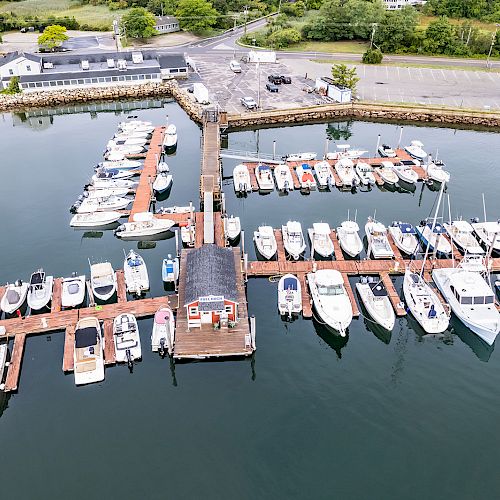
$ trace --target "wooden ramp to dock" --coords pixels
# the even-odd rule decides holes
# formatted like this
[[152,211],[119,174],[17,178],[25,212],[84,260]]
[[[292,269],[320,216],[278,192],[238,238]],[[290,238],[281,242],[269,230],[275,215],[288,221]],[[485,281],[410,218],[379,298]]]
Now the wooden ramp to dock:
[[277,248],[278,262],[287,260],[286,259],[286,254],[285,252],[283,239],[281,230],[279,229],[275,229],[274,232],[275,237],[277,244]]
[[391,279],[387,272],[380,273],[380,277],[387,290],[389,298],[397,316],[403,316],[407,314],[406,309],[402,300],[397,292]]
[[51,312],[57,312],[61,311],[62,289],[62,284],[63,278],[56,278],[54,279],[53,288],[53,295],[51,303]]
[[221,174],[220,151],[220,136],[219,123],[212,121],[206,121],[203,126],[202,145],[201,175],[200,178],[200,200],[204,201],[204,192],[209,191],[213,193],[213,198],[215,202],[220,201],[221,193]]
[[14,338],[14,342],[12,354],[10,362],[8,369],[7,374],[4,390],[6,392],[11,392],[17,390],[22,362],[26,338],[26,333],[21,333]]
[[335,259],[341,261],[345,260],[340,244],[338,239],[336,230],[332,230],[330,236],[333,243]]
[[312,300],[309,291],[307,281],[306,273],[302,273],[298,275],[299,280],[300,279],[302,295],[302,314],[304,318],[312,318]]
[[124,271],[122,270],[118,270],[115,272],[117,283],[117,299],[119,303],[121,302],[125,302],[127,301],[127,297],[126,286],[124,276]]

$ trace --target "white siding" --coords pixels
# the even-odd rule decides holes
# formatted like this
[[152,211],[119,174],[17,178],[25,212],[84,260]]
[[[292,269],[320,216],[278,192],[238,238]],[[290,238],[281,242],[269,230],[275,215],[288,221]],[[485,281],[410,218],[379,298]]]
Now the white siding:
[[29,60],[22,56],[19,57],[0,67],[0,78],[15,76],[20,76],[40,74],[41,72],[41,65],[37,62]]

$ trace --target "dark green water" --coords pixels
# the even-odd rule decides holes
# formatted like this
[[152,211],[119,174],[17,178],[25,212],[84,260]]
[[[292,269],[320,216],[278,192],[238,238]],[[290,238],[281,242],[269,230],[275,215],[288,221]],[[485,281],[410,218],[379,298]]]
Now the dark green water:
[[[37,336],[27,340],[18,394],[10,396],[0,420],[0,447],[2,459],[1,498],[229,498],[340,498],[344,499],[499,498],[500,486],[497,464],[500,446],[499,353],[488,349],[455,322],[445,337],[425,337],[410,318],[398,319],[391,338],[376,330],[364,319],[353,320],[347,344],[310,321],[301,320],[285,325],[277,315],[275,285],[264,279],[250,279],[248,287],[249,308],[258,318],[257,352],[253,360],[177,364],[174,368],[148,351],[151,320],[140,321],[144,358],[131,375],[123,365],[107,369],[104,383],[76,389],[72,375],[62,375],[63,334]],[[88,272],[87,258],[109,259],[117,269],[122,266],[123,250],[138,245],[121,242],[108,233],[91,235],[69,228],[69,209],[123,115],[109,113],[54,116],[51,125],[14,125],[11,115],[1,116],[0,251],[0,282],[27,277],[39,266],[60,277],[73,271]],[[376,209],[378,218],[387,223],[395,219],[417,222],[429,213],[437,194],[419,186],[414,194],[382,192],[377,188],[369,193],[322,193],[260,196],[254,193],[245,199],[236,199],[230,184],[226,186],[228,212],[240,215],[247,234],[247,251],[254,256],[250,234],[263,221],[278,227],[291,217],[301,221],[306,229],[313,221],[326,220],[334,227],[357,208],[360,223]],[[485,193],[490,219],[500,216],[498,159],[500,143],[498,134],[456,130],[405,127],[405,140],[418,138],[447,161],[453,176],[449,189],[453,213],[468,217],[482,214],[481,193]],[[175,179],[168,205],[198,201],[199,131],[174,103],[161,108],[132,112],[161,125],[167,113],[180,132],[177,155],[168,160]],[[326,124],[259,131],[260,150],[271,153],[274,139],[279,152],[325,149]],[[397,143],[397,126],[354,122],[348,127],[352,137],[338,141],[373,150],[378,132],[386,142]],[[156,247],[140,251],[149,266],[153,296],[162,293],[161,258],[175,250],[174,239],[156,242]],[[255,132],[231,133],[228,145],[234,149],[255,149]],[[237,162],[225,161],[226,173]]]

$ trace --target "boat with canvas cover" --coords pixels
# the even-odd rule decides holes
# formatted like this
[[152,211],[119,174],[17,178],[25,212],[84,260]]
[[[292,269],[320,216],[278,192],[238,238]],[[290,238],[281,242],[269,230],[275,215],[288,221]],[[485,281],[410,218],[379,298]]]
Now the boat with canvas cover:
[[149,290],[149,280],[147,268],[144,259],[137,253],[133,250],[130,250],[128,254],[125,255],[124,264],[124,276],[127,292],[134,294],[139,298],[145,291]]
[[234,189],[236,193],[246,193],[252,191],[251,180],[248,168],[245,164],[239,164],[234,167],[233,172],[233,179]]
[[360,160],[356,164],[355,170],[357,175],[359,178],[362,185],[373,185],[377,182],[373,173],[373,167],[367,163]]
[[393,163],[388,161],[384,161],[381,163],[381,167],[377,168],[377,172],[381,178],[385,183],[389,185],[395,185],[398,181],[398,177],[393,168]]
[[86,288],[85,275],[81,275],[79,276],[75,275],[68,278],[64,278],[62,282],[61,301],[61,307],[66,308],[76,307],[82,304],[85,298]]
[[43,269],[40,269],[31,274],[27,298],[28,305],[30,309],[35,311],[40,310],[48,305],[52,297],[53,285],[54,276],[47,276]]
[[437,255],[441,257],[447,257],[451,254],[452,250],[451,244],[445,236],[447,231],[445,227],[440,223],[437,222],[434,224],[428,221],[422,221],[421,225],[417,226],[416,229],[417,234],[422,242],[422,246],[427,247],[428,245],[431,252],[437,252]]
[[397,156],[396,152],[393,148],[386,144],[383,144],[378,148],[378,152],[381,157],[393,158]]
[[240,218],[236,216],[231,215],[223,218],[223,222],[224,230],[226,236],[228,240],[233,242],[238,239],[241,233],[241,225]]
[[474,235],[474,229],[470,223],[464,220],[456,220],[449,223],[444,223],[443,225],[453,242],[463,253],[474,254],[485,254],[485,250],[481,246]]
[[88,190],[95,189],[122,188],[127,188],[131,191],[137,189],[138,182],[128,179],[99,178],[93,178],[91,182],[87,187]]
[[94,317],[87,317],[79,320],[76,326],[75,335],[74,352],[73,356],[74,360],[74,378],[76,386],[103,381],[104,379],[104,357],[103,353],[104,345],[100,324],[98,319]]
[[356,288],[363,304],[371,318],[378,324],[387,330],[392,332],[395,322],[395,313],[389,298],[387,290],[382,281],[373,277],[361,277],[359,282],[356,284]]
[[274,171],[274,175],[276,182],[277,187],[279,191],[283,191],[285,192],[294,190],[294,185],[293,178],[288,165],[284,164],[280,164],[275,166]]
[[359,185],[359,179],[355,171],[353,160],[349,158],[342,158],[337,161],[334,167],[344,187],[353,187]]
[[163,173],[159,173],[156,177],[155,181],[153,183],[153,189],[156,193],[161,194],[165,193],[171,188],[173,180],[173,176],[171,174]]
[[2,311],[6,314],[13,314],[16,310],[20,309],[23,305],[26,299],[28,292],[29,284],[20,280],[18,280],[15,282],[7,285],[3,296],[0,302],[0,307]]
[[90,276],[91,290],[96,298],[104,302],[110,299],[116,291],[117,284],[116,280],[116,276],[111,263],[107,262],[90,264]]
[[367,254],[376,259],[385,259],[394,257],[394,253],[388,239],[386,227],[381,223],[369,217],[367,222],[365,225],[365,231],[368,242],[368,247]]
[[302,310],[302,297],[300,280],[292,274],[286,274],[281,277],[278,283],[278,309],[281,316],[287,316],[291,319],[293,315],[298,315]]
[[277,249],[277,244],[273,228],[270,226],[265,225],[263,226],[259,226],[257,231],[254,232],[253,238],[257,249],[261,256],[268,260],[272,259],[276,255]]
[[316,181],[314,177],[313,172],[311,168],[308,164],[304,163],[305,164],[299,165],[295,168],[297,177],[299,181],[302,190],[307,190],[307,191],[316,189],[317,185]]
[[163,143],[163,147],[166,152],[174,150],[177,146],[178,137],[177,136],[177,130],[175,125],[173,124],[169,124],[165,132]]
[[315,152],[306,152],[302,153],[294,153],[286,155],[284,158],[287,162],[298,161],[311,161],[316,159],[317,155]]
[[404,147],[405,151],[411,156],[416,159],[421,161],[425,159],[427,157],[427,153],[423,150],[423,146],[424,146],[422,142],[417,140],[412,140],[410,145]]
[[119,226],[115,231],[116,236],[122,239],[144,238],[168,232],[167,231],[177,223],[172,220],[155,218],[151,212],[135,213],[132,222],[127,222]]
[[290,256],[295,260],[299,260],[301,256],[304,252],[306,248],[306,244],[304,238],[301,225],[298,221],[288,221],[287,224],[282,226],[282,232],[284,247]]
[[272,177],[272,173],[270,167],[266,165],[259,164],[255,169],[255,174],[258,186],[259,186],[259,190],[269,192],[274,190],[274,182]]
[[488,249],[492,246],[492,252],[500,255],[500,221],[491,221],[479,222],[478,219],[473,219],[475,220],[471,224],[477,236],[482,244]]
[[175,342],[175,320],[173,312],[168,306],[161,308],[155,313],[151,337],[152,352],[159,352],[162,357],[167,353],[172,356]]
[[142,353],[141,344],[137,320],[133,314],[127,313],[123,313],[116,317],[113,322],[113,337],[115,350],[116,362],[121,363],[127,362],[128,366],[132,371],[133,362],[142,358]]
[[323,223],[313,223],[313,227],[308,229],[308,233],[311,243],[311,251],[316,253],[322,257],[327,258],[331,257],[334,252],[334,248],[333,243],[331,239],[331,230],[329,224],[321,222]]
[[415,228],[412,224],[399,221],[395,221],[387,228],[397,248],[407,255],[412,255],[417,252],[419,246]]
[[162,279],[164,283],[177,283],[179,276],[179,260],[177,257],[173,259],[171,254],[168,254],[167,259],[163,259],[162,264]]
[[330,164],[326,161],[321,161],[314,164],[313,170],[318,182],[318,186],[322,189],[326,189],[335,186],[335,181],[332,174]]
[[105,211],[101,212],[92,212],[88,213],[76,214],[71,218],[70,225],[72,227],[81,227],[85,228],[98,227],[103,227],[112,224],[116,222],[123,216],[121,213],[114,211]]
[[363,243],[359,235],[359,225],[354,221],[348,220],[342,222],[340,227],[336,228],[337,236],[341,249],[348,255],[353,258],[359,255],[363,249]]

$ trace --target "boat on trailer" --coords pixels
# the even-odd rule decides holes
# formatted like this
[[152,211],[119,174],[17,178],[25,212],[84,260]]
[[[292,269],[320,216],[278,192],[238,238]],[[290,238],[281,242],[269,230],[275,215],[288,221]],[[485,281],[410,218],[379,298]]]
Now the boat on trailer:
[[294,274],[286,274],[280,278],[278,285],[278,308],[281,316],[287,316],[291,319],[293,315],[298,315],[302,310],[302,294],[300,281]]

